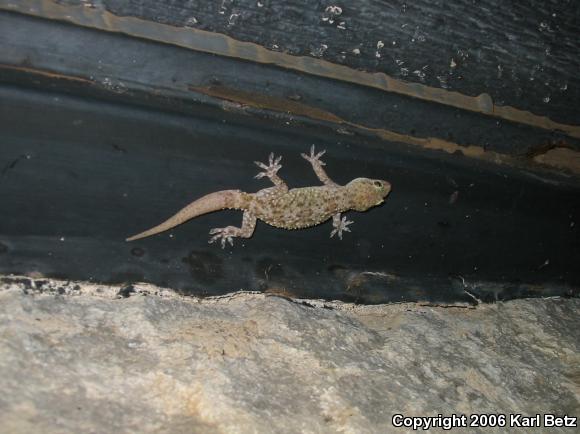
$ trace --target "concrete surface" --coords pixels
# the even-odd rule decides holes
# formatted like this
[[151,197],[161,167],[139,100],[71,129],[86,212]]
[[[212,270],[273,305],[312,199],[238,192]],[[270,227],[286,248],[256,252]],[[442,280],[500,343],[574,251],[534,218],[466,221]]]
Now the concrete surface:
[[[0,281],[0,433],[159,433],[342,432],[346,433],[411,432],[410,428],[394,428],[391,417],[398,413],[408,416],[467,415],[485,413],[532,416],[539,414],[580,416],[580,299],[529,299],[468,308],[450,308],[413,305],[361,306],[314,301],[304,303],[250,292],[203,300],[182,297],[170,291],[149,286],[117,287],[5,276]],[[468,432],[507,432],[506,427],[472,428]],[[576,428],[557,428],[549,432],[578,432]]]

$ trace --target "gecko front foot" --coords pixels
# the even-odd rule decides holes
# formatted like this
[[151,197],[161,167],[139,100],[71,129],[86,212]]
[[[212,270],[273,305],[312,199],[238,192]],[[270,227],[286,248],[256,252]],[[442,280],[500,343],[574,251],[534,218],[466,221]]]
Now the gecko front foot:
[[226,242],[229,242],[230,245],[233,246],[233,237],[238,236],[239,229],[233,226],[229,226],[224,228],[215,228],[210,230],[209,234],[213,235],[208,242],[210,244],[220,240],[222,249],[225,248]]
[[350,228],[348,228],[349,225],[353,223],[353,221],[347,220],[345,216],[344,217],[343,215],[342,220],[339,215],[333,217],[333,225],[334,229],[331,232],[330,236],[331,238],[336,234],[338,234],[339,239],[342,240],[342,232],[350,232]]
[[283,157],[280,156],[275,158],[273,153],[270,153],[269,158],[269,164],[267,165],[263,163],[256,161],[254,163],[265,171],[259,173],[254,177],[259,179],[265,177],[267,177],[271,179],[275,177],[278,171],[282,167],[279,163]]
[[308,161],[313,165],[317,165],[324,166],[327,164],[320,160],[320,157],[326,153],[326,150],[320,151],[322,152],[315,153],[315,147],[313,144],[310,149],[310,155],[304,154],[306,153],[301,153],[301,156]]

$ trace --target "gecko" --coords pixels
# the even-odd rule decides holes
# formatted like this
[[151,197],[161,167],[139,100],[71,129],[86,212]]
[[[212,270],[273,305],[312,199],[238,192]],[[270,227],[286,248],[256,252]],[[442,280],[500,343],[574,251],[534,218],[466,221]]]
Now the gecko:
[[316,153],[314,145],[310,148],[310,156],[304,153],[300,155],[310,163],[317,177],[323,185],[290,189],[277,173],[281,168],[281,156],[276,157],[271,152],[267,165],[261,162],[254,163],[264,171],[257,174],[255,178],[267,177],[273,183],[273,187],[262,189],[255,193],[248,193],[238,190],[224,190],[208,194],[196,200],[159,225],[126,239],[131,241],[151,236],[171,229],[193,218],[219,210],[232,209],[243,211],[242,223],[241,227],[230,226],[211,229],[209,243],[220,241],[223,249],[227,242],[233,247],[233,237],[249,238],[253,235],[258,219],[274,227],[286,229],[299,229],[311,227],[332,219],[333,229],[330,234],[331,239],[336,234],[341,241],[343,232],[351,232],[348,226],[354,223],[340,214],[350,210],[363,212],[382,203],[391,190],[391,184],[384,180],[361,178],[354,179],[345,185],[340,185],[331,180],[324,169],[325,163],[319,159],[326,151]]

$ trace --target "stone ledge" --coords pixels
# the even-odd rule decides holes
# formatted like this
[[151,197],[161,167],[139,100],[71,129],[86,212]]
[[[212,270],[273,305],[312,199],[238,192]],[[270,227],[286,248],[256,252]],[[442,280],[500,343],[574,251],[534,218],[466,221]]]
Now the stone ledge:
[[[13,279],[0,284],[0,390],[0,433],[145,432],[271,432],[273,426],[279,432],[392,432],[391,416],[399,412],[410,416],[464,413],[580,414],[580,299],[532,299],[485,305],[470,309],[429,307],[409,304],[369,306],[309,302],[311,306],[257,293],[239,293],[205,300],[182,296],[148,285],[120,293],[118,287],[25,278],[20,283]],[[31,290],[42,286],[55,291]]]

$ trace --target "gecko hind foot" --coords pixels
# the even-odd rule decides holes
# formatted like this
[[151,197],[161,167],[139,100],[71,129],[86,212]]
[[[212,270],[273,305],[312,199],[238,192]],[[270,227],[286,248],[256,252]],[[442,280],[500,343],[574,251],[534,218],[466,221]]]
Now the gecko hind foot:
[[350,228],[348,228],[349,225],[353,223],[353,221],[347,220],[345,216],[343,216],[342,219],[333,221],[333,224],[334,228],[331,232],[330,237],[331,239],[334,235],[338,234],[339,239],[342,240],[342,232],[351,232]]
[[208,234],[213,235],[208,242],[209,244],[213,243],[217,241],[221,241],[221,245],[222,249],[224,249],[227,241],[233,247],[233,237],[239,236],[238,235],[239,228],[233,227],[234,226],[230,226],[223,228],[215,228],[210,230]]
[[281,156],[275,158],[273,153],[270,153],[269,158],[269,164],[267,165],[261,162],[255,161],[256,165],[264,170],[264,172],[261,172],[256,175],[255,178],[259,179],[264,177],[273,178],[281,168],[282,166],[279,164],[282,158]]
[[315,147],[313,144],[310,149],[310,155],[304,154],[306,153],[301,153],[301,156],[312,164],[316,165],[317,164],[321,166],[325,166],[327,164],[320,160],[320,159],[326,152],[326,150],[321,151],[317,153],[315,153]]

